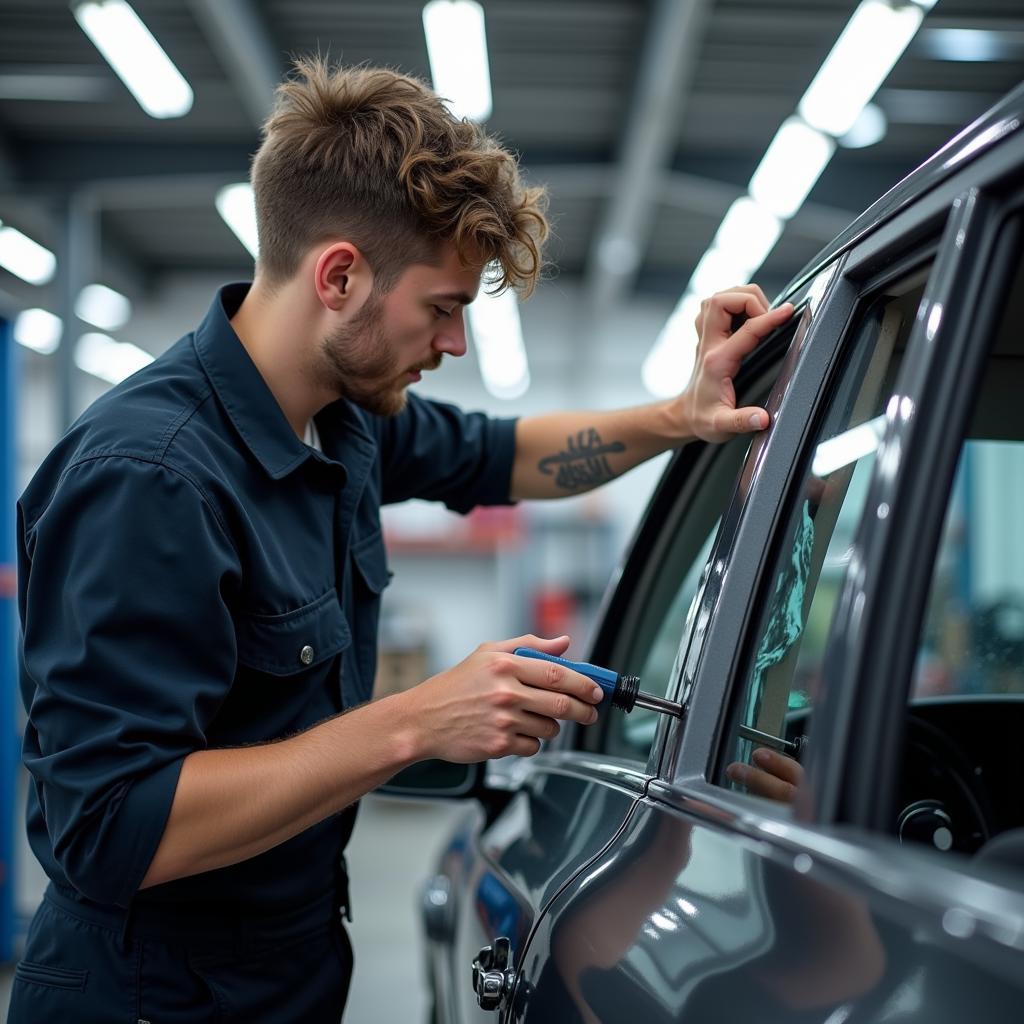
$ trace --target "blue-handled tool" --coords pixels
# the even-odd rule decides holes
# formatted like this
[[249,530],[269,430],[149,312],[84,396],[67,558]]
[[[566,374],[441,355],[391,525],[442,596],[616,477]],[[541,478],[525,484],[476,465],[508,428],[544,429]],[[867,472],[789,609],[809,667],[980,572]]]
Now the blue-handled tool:
[[559,664],[586,676],[598,684],[605,693],[605,697],[600,703],[610,701],[611,705],[628,713],[636,706],[681,718],[683,714],[682,704],[639,691],[639,677],[635,675],[621,675],[609,669],[587,663],[575,662],[529,648],[521,647],[512,652],[518,656],[527,657]]

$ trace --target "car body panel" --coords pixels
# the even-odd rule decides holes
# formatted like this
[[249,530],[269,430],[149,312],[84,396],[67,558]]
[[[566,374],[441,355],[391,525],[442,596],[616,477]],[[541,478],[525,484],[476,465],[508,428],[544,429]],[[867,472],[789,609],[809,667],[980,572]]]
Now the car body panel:
[[441,891],[440,877],[447,880],[446,911],[451,933],[446,936],[434,928],[428,947],[428,968],[432,976],[438,1022],[494,1019],[478,1007],[471,985],[470,965],[481,949],[502,935],[511,941],[512,963],[517,965],[531,931],[548,903],[582,866],[594,858],[616,835],[650,780],[633,765],[598,762],[583,755],[549,753],[523,763],[520,783],[506,806],[488,823],[480,810],[463,821],[445,851],[428,895]]
[[[609,1024],[702,1024],[706,1021],[756,1020],[760,1024],[856,1020],[860,1024],[913,1020],[953,1024],[969,1020],[1006,1024],[1020,1020],[1024,980],[1019,968],[1024,946],[1024,895],[978,880],[965,890],[958,874],[945,868],[936,855],[916,852],[917,873],[893,872],[891,850],[793,824],[768,830],[758,814],[747,815],[710,786],[684,798],[664,784],[655,783],[615,845],[589,865],[555,900],[532,939],[506,1021],[512,1022],[581,1021]],[[966,898],[951,912],[946,894],[953,884]]]

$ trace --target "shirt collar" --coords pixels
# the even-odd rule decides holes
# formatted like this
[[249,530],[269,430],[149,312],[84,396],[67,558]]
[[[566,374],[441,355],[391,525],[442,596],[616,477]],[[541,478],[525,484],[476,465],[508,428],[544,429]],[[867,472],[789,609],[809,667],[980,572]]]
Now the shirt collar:
[[250,287],[248,283],[226,285],[219,290],[206,316],[194,333],[194,342],[199,360],[219,399],[238,432],[254,456],[273,479],[281,479],[312,458],[339,473],[344,483],[345,469],[340,463],[310,448],[295,433],[270,389],[232,327],[229,320],[238,310]]

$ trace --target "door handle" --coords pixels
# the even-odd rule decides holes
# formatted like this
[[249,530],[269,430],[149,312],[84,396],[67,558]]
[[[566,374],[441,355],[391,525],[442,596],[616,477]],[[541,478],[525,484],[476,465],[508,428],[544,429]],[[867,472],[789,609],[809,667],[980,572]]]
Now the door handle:
[[510,953],[510,940],[506,937],[499,937],[494,940],[493,944],[482,948],[472,963],[472,979],[479,1006],[485,1010],[496,1010],[500,1008],[503,1001],[512,991],[514,985],[515,971],[509,967]]

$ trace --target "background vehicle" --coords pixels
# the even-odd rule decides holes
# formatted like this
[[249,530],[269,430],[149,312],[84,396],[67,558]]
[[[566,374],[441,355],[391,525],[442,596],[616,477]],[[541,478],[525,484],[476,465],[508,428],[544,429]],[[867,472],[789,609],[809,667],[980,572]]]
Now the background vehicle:
[[[1024,88],[1018,89],[868,210],[780,296],[803,308],[747,362],[740,383],[743,404],[767,400],[773,428],[752,440],[683,449],[665,473],[606,606],[590,660],[641,676],[643,688],[684,702],[683,720],[606,711],[601,726],[563,735],[532,760],[490,767],[491,780],[476,782],[450,767],[452,787],[479,795],[447,849],[424,898],[437,1021],[493,1020],[471,985],[470,963],[505,1021],[911,1021],[1019,1021],[1024,993],[1024,536],[1024,143]],[[746,792],[726,775],[726,766],[751,760],[753,730],[798,750],[805,775],[792,802],[775,802]],[[508,965],[492,953],[498,936],[508,938]],[[429,765],[418,783],[437,788]]]

